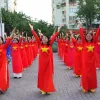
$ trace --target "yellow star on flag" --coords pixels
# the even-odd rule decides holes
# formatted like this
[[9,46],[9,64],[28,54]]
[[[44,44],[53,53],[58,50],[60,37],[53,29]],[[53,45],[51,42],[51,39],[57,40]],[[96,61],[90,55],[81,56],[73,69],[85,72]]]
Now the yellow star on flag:
[[87,46],[88,51],[86,52],[91,52],[89,51],[93,52],[94,48],[94,46]]
[[82,51],[83,47],[77,47],[78,49],[78,51]]
[[48,52],[48,48],[44,48],[46,47],[42,48],[41,47],[42,52],[46,52],[47,53]]
[[14,50],[17,50],[17,47],[13,47]]
[[100,45],[100,42],[98,42],[98,45]]

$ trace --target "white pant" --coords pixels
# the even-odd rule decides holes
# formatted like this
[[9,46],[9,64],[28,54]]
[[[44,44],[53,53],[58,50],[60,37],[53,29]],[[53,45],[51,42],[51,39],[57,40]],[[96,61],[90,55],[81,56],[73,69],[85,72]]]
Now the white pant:
[[13,73],[14,77],[18,77],[16,78],[22,77],[22,73]]

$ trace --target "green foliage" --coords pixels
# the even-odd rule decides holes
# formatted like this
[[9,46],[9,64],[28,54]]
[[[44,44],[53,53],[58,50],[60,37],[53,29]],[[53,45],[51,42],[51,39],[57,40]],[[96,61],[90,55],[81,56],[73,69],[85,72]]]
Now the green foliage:
[[27,32],[29,32],[30,29],[29,28],[28,23],[31,23],[32,22],[30,17],[28,17],[24,14],[22,13],[18,13],[14,11],[15,12],[10,12],[6,10],[2,9],[2,19],[5,24],[5,31],[9,34],[14,27],[16,27],[19,31],[23,31],[23,30]]
[[46,22],[41,20],[37,22],[32,21],[30,17],[25,15],[26,14],[20,13],[15,12],[17,11],[12,12],[2,9],[2,19],[4,24],[5,22],[5,31],[9,34],[15,26],[20,32],[24,31],[24,32],[28,33],[29,37],[30,36],[32,35],[28,24],[30,23],[34,25],[34,29],[37,33],[37,29],[40,29],[44,35],[46,35],[51,36],[53,33],[54,29],[54,25],[50,24],[49,24]]
[[51,36],[53,34],[54,30],[54,25],[50,24],[49,24],[46,22],[41,20],[39,21],[37,22],[39,23],[34,23],[34,28],[36,32],[38,28],[39,29],[40,29],[43,34],[47,36]]
[[100,0],[79,0],[79,4],[78,9],[79,9],[77,13],[78,17],[79,17],[85,20],[88,26],[89,23],[90,24],[90,26],[95,19],[96,19],[100,20]]

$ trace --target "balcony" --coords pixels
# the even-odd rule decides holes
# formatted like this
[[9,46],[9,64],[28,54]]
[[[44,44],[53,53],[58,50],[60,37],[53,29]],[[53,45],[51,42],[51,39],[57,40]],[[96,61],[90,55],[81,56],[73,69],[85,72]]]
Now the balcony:
[[66,11],[62,11],[62,15],[66,15]]
[[69,6],[76,6],[77,4],[77,0],[69,0]]
[[66,2],[64,2],[56,5],[57,9],[59,9],[66,6]]
[[61,7],[65,7],[66,5],[66,3],[61,3]]
[[66,23],[66,18],[63,18],[62,21],[64,23]]
[[62,6],[58,4],[57,6],[56,4],[57,9],[60,9],[61,7]]

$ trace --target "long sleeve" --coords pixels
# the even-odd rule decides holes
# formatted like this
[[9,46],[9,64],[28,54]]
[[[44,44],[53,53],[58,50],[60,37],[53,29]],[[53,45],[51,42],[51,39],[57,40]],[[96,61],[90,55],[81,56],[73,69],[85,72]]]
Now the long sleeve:
[[83,43],[85,43],[85,39],[84,35],[83,28],[80,28],[80,35]]
[[39,38],[34,30],[32,30],[32,34],[34,35],[36,39],[38,44],[40,45],[41,43]]
[[4,49],[7,49],[10,43],[11,39],[12,38],[8,38],[5,44],[4,45]]
[[73,37],[72,40],[73,43],[75,47],[76,46],[77,42]]
[[23,39],[22,36],[19,40],[19,44],[21,44]]
[[100,26],[97,31],[95,37],[94,35],[94,40],[92,41],[97,42],[98,37],[100,33]]
[[59,34],[59,32],[56,32],[52,37],[50,41],[50,45],[52,45],[54,41]]

